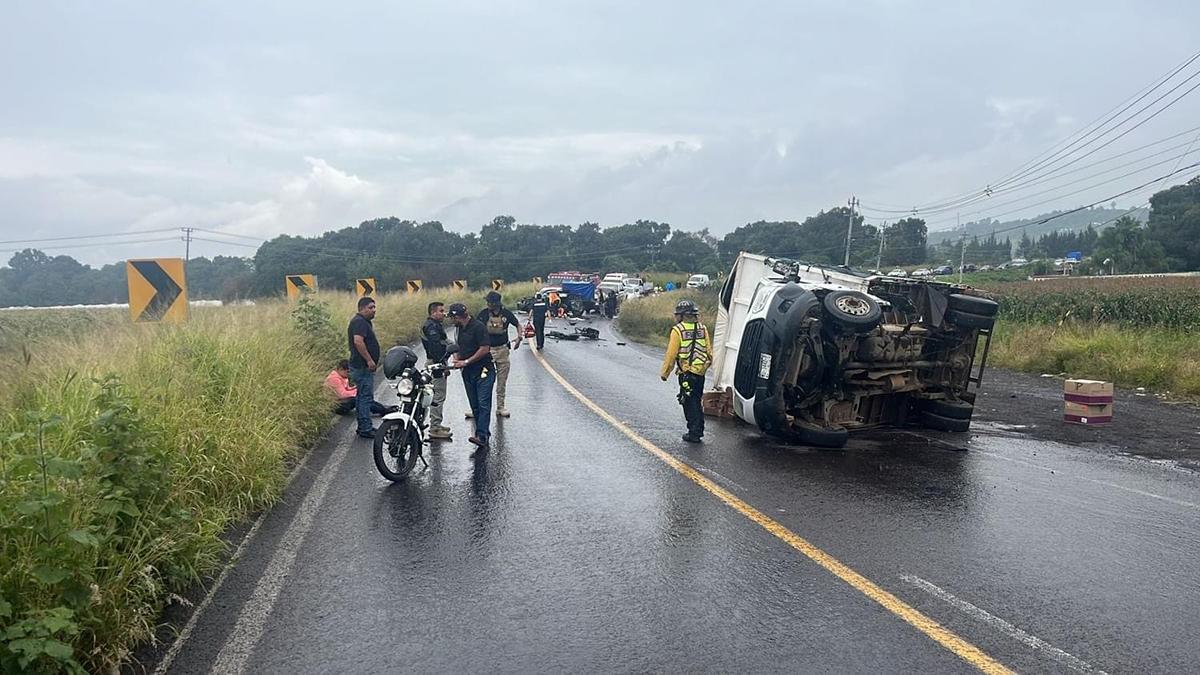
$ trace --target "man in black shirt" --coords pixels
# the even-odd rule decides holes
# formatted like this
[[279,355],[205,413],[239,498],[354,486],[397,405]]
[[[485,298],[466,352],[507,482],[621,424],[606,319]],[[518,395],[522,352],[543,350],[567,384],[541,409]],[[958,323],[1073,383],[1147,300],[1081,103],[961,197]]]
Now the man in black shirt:
[[487,307],[478,314],[477,320],[485,326],[489,340],[491,356],[495,366],[496,373],[495,396],[497,417],[508,417],[509,413],[505,407],[506,387],[510,366],[510,345],[508,338],[510,325],[517,328],[517,339],[511,343],[511,349],[516,350],[521,342],[522,332],[520,324],[514,313],[502,306],[502,297],[497,291],[491,291],[486,297]]
[[[428,318],[422,327],[422,342],[426,352],[427,364],[444,363],[447,356],[448,337],[443,324],[446,312],[444,303],[435,301],[427,305]],[[433,398],[430,410],[430,438],[451,440],[452,430],[443,425],[444,405],[447,393],[447,375],[443,372],[433,378]]]
[[358,300],[358,311],[351,320],[347,329],[350,355],[349,362],[351,379],[357,388],[355,402],[358,435],[363,438],[374,438],[375,432],[371,420],[374,387],[374,375],[380,356],[380,346],[373,329],[372,321],[376,314],[376,303],[371,297],[363,297]]
[[549,303],[544,293],[540,292],[536,294],[531,311],[532,322],[535,330],[536,345],[539,352],[544,349],[546,317],[549,310]]
[[448,315],[458,328],[456,341],[458,350],[451,362],[451,368],[462,369],[462,376],[475,426],[475,434],[468,440],[481,449],[487,449],[490,437],[490,425],[493,384],[495,380],[488,333],[483,324],[471,317],[465,305],[456,303],[449,307]]

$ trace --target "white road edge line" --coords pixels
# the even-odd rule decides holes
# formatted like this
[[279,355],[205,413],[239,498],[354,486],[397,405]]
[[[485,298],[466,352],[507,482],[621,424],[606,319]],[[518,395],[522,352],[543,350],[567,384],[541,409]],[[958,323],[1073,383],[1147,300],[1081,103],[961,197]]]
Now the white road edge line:
[[[1200,504],[1170,497],[1102,480],[1078,476],[1035,463],[979,449],[967,448],[968,454],[978,454],[1009,462],[1023,465],[1051,473],[1060,474],[1071,478],[1096,484],[1194,509],[1200,509]],[[954,444],[940,439],[929,437],[913,431],[900,430],[904,433],[931,442],[937,443],[959,451],[963,450],[963,446]]]
[[234,626],[209,671],[228,675],[243,673],[246,665],[265,631],[267,620],[295,563],[301,544],[311,530],[326,493],[355,440],[349,439],[342,442],[310,489],[280,541],[266,568],[256,585],[253,593],[243,606]]
[[1100,675],[1106,675],[1104,671],[1098,669],[1069,653],[1054,646],[1000,618],[968,602],[957,597],[932,583],[913,575],[902,575],[901,580],[949,604],[964,613],[990,626],[999,632],[1040,652],[1057,662],[1078,672]]
[[[1064,475],[1077,479],[1139,495],[1194,509],[1200,509],[1200,504],[1174,498],[1122,485],[1108,481],[1072,475],[1068,472],[1058,471]],[[1013,458],[982,450],[971,450],[973,452],[1009,462],[1020,464],[1045,471],[1055,473],[1055,469],[1024,460]]]
[[[231,571],[242,556],[248,546],[255,538],[262,524],[271,512],[272,508],[266,508],[258,516],[222,569],[217,578],[187,622],[154,671],[152,675],[164,675],[173,664],[179,653],[188,641],[200,617],[204,614]],[[283,490],[287,489],[307,466],[314,452],[310,450],[287,477]]]

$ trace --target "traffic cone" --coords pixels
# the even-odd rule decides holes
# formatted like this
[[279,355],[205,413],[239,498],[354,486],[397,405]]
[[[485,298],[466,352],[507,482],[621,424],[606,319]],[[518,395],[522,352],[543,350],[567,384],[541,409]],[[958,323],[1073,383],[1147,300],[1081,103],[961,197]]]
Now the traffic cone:
[[531,321],[527,321],[526,325],[524,329],[524,334],[525,338],[531,338],[535,336],[535,330],[533,325]]

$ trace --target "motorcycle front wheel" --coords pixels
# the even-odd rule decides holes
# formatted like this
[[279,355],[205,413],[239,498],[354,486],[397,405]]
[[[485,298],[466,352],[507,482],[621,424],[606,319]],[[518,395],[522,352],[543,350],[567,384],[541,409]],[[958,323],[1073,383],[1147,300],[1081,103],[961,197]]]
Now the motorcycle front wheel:
[[384,420],[376,432],[373,455],[376,466],[382,476],[394,482],[403,480],[414,468],[421,451],[421,441],[415,426],[406,426],[401,420]]

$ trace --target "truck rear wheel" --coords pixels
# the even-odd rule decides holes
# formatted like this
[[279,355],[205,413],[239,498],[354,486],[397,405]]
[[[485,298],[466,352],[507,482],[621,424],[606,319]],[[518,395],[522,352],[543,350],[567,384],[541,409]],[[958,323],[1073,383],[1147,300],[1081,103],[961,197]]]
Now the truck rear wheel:
[[965,432],[969,430],[970,424],[970,419],[956,419],[947,417],[923,410],[920,414],[920,423],[927,428],[940,431],[955,432]]
[[964,420],[970,420],[973,414],[973,406],[968,402],[943,399],[929,399],[922,402],[921,410],[946,418]]
[[997,314],[999,306],[996,302],[986,298],[962,294],[951,294],[948,298],[948,308],[960,312],[964,312],[981,316],[993,317]]
[[995,318],[991,316],[986,316],[953,310],[948,310],[945,315],[947,320],[952,324],[960,328],[969,330],[976,329],[990,329],[994,326]]

